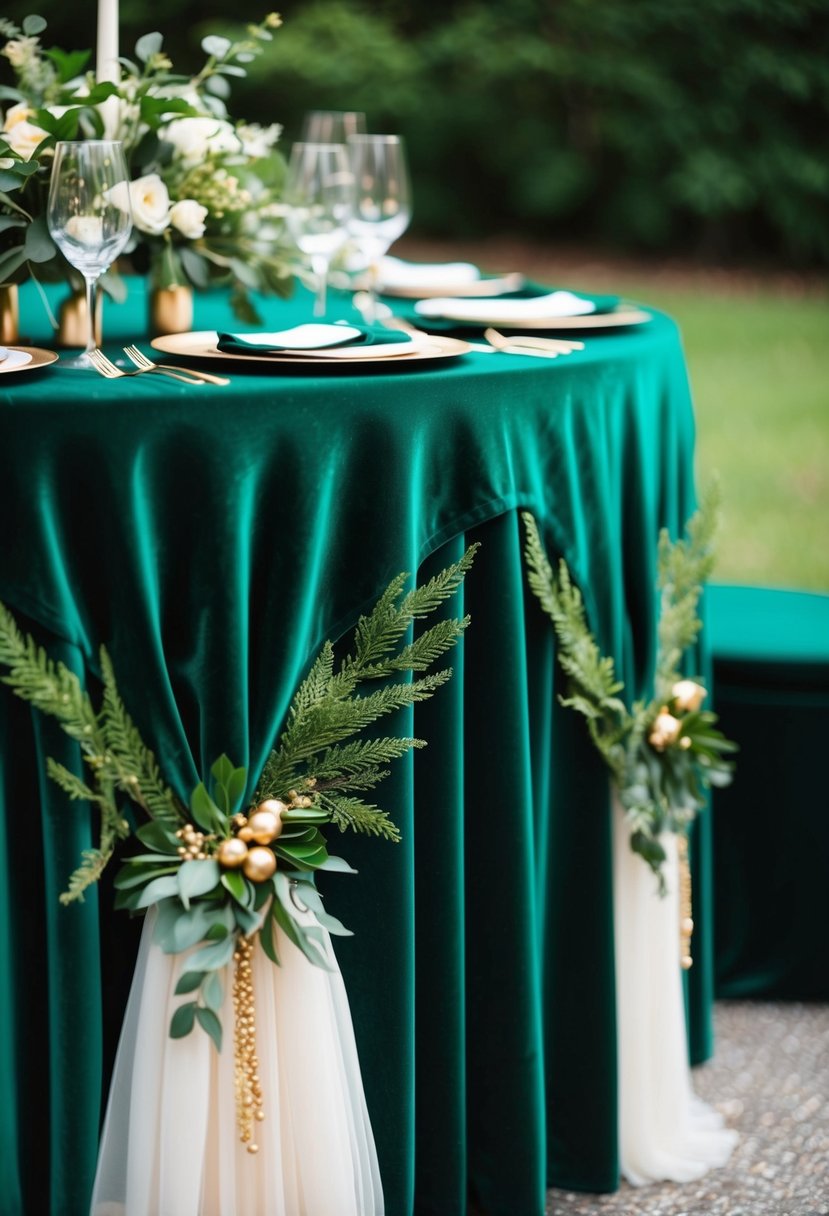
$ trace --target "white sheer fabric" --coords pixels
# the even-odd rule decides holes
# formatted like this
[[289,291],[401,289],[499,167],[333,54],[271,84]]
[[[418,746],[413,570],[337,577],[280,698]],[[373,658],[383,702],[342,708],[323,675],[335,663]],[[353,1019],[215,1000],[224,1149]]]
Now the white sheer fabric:
[[727,1161],[737,1140],[737,1133],[724,1127],[721,1116],[693,1094],[687,1051],[685,1009],[679,958],[678,862],[675,836],[668,834],[662,840],[668,856],[665,871],[669,893],[659,896],[655,876],[639,856],[631,852],[623,809],[614,794],[614,900],[619,1071],[620,1160],[623,1175],[635,1186],[662,1180],[689,1182]]
[[153,910],[146,919],[115,1066],[91,1206],[93,1216],[384,1216],[382,1189],[345,988],[328,940],[331,973],[314,966],[277,929],[278,968],[257,947],[253,961],[258,1051],[266,1117],[255,1129],[260,1152],[251,1156],[240,1143],[236,1126],[231,965],[224,969],[225,1001],[221,1016],[224,1038],[221,1055],[198,1027],[185,1039],[171,1040],[167,1033],[173,1009],[186,998],[172,996],[182,968],[182,956],[165,955],[152,941]]

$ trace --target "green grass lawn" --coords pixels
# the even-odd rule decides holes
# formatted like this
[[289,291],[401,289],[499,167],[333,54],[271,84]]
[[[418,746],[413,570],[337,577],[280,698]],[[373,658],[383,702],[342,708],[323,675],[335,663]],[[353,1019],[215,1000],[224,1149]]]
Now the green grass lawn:
[[684,339],[698,423],[698,484],[716,472],[721,482],[723,509],[715,580],[829,591],[829,293],[813,280],[809,285],[791,276],[731,273],[685,265],[614,260],[601,253],[542,246],[506,236],[472,244],[403,240],[400,256],[423,260],[466,258],[489,270],[519,270],[540,281],[579,289],[616,292],[667,311],[680,325]]
[[723,517],[715,579],[724,581],[829,590],[829,298],[781,297],[770,291],[722,294],[693,288],[665,290],[644,281],[635,295],[670,313],[680,324],[684,339],[698,423],[698,479],[701,485],[712,472],[719,473],[723,495]]

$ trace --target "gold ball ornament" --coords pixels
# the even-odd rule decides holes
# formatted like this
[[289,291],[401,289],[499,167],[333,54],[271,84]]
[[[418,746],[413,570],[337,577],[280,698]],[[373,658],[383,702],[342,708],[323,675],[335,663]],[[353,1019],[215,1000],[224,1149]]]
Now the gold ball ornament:
[[287,810],[285,804],[276,799],[268,799],[259,805],[249,818],[247,826],[251,829],[255,841],[260,844],[268,844],[279,837],[283,829],[282,813]]
[[253,839],[253,830],[248,826],[243,826],[236,835],[238,839],[244,842],[251,842]]
[[689,955],[684,955],[681,959],[681,966],[683,970],[688,970],[692,967],[693,963],[693,958]]
[[693,933],[694,927],[694,923],[693,919],[689,917],[684,917],[681,922],[681,928],[682,932],[689,935]]
[[666,747],[676,742],[681,730],[681,722],[663,707],[655,718],[649,738],[650,744],[658,751],[664,751]]
[[216,856],[220,864],[226,868],[234,869],[242,866],[248,853],[248,849],[246,843],[237,837],[233,837],[222,842],[217,851]]
[[247,878],[254,882],[265,882],[275,873],[277,866],[277,861],[273,852],[268,848],[261,846],[256,846],[248,851],[243,863],[243,869]]

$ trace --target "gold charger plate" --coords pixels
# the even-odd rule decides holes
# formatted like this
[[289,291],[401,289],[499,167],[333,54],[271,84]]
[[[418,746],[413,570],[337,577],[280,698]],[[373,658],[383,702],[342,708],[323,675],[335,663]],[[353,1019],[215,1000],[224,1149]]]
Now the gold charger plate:
[[640,325],[652,321],[652,313],[632,306],[622,306],[610,312],[558,317],[516,319],[499,316],[496,308],[485,317],[464,315],[462,308],[451,310],[451,315],[442,314],[438,317],[421,316],[420,320],[425,324],[432,320],[439,321],[445,324],[480,328],[487,327],[521,332],[617,329]]
[[216,345],[218,336],[216,331],[194,331],[189,333],[166,335],[155,338],[150,342],[153,348],[167,354],[191,359],[232,363],[238,368],[250,365],[259,370],[266,366],[283,373],[300,366],[304,371],[312,367],[322,371],[368,369],[372,367],[381,367],[386,370],[392,367],[407,366],[414,363],[422,364],[459,356],[470,352],[469,344],[461,340],[440,336],[429,339],[428,345],[419,346],[413,351],[386,357],[376,355],[330,358],[305,355],[272,354],[256,355],[235,355],[219,351]]
[[15,345],[9,345],[4,348],[10,351],[18,351],[31,355],[30,361],[24,364],[4,369],[3,363],[0,361],[0,375],[11,375],[22,374],[32,370],[36,370],[55,363],[59,357],[57,353],[43,348]]
[[448,292],[446,283],[439,285],[425,285],[417,287],[389,286],[378,283],[376,290],[378,294],[391,298],[410,299],[426,299],[441,298],[450,294],[455,298],[486,298],[491,296],[495,299],[500,296],[521,290],[526,281],[521,273],[511,273],[506,275],[471,281],[460,285],[454,290]]

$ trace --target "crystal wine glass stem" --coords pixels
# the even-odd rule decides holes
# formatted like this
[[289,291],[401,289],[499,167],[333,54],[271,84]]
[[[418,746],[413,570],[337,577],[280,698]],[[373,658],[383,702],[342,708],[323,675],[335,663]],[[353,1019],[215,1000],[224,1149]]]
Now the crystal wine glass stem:
[[312,270],[317,280],[317,290],[313,312],[315,317],[324,317],[326,312],[326,299],[329,259],[321,254],[316,254],[311,257]]
[[99,275],[84,274],[87,318],[87,340],[84,353],[88,355],[96,349],[95,316],[97,297],[97,282]]

